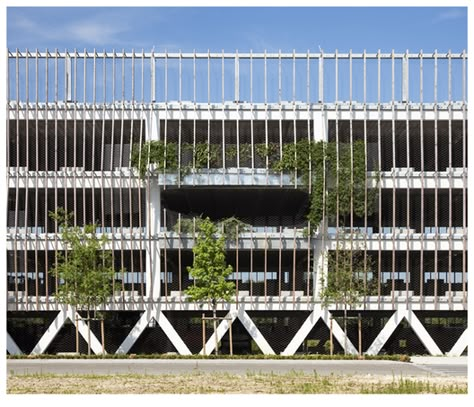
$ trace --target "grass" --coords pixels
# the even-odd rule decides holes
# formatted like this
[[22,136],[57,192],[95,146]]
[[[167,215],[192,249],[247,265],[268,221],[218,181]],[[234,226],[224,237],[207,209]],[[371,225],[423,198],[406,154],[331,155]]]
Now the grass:
[[108,375],[90,374],[68,375],[46,374],[10,374],[7,378],[7,394],[14,394],[467,394],[467,379],[450,380],[449,383],[443,378],[430,377],[422,380],[379,376],[323,375],[294,372],[283,374],[250,372],[244,375],[225,373],[206,373],[197,372],[178,375],[174,374],[151,375],[145,374],[120,374]]
[[357,355],[349,355],[337,354],[332,356],[325,354],[303,354],[287,356],[277,355],[265,355],[261,354],[249,355],[196,355],[160,354],[117,354],[95,355],[76,354],[64,355],[39,354],[37,355],[7,355],[7,359],[194,359],[198,360],[207,359],[254,359],[259,360],[263,359],[282,360],[356,360],[360,359],[369,360],[382,360],[410,362],[410,356],[404,354],[390,355],[363,355],[361,358]]
[[452,384],[446,385],[437,385],[427,381],[405,379],[401,379],[384,385],[361,387],[361,394],[467,394],[467,385]]

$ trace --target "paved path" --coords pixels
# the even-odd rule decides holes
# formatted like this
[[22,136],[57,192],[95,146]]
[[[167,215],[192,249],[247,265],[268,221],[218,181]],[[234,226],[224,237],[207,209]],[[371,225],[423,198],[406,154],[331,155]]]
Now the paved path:
[[439,374],[451,376],[467,376],[467,371],[468,357],[465,356],[461,357],[437,357],[425,356],[421,357],[411,357],[412,363],[430,372],[434,372],[435,374]]
[[7,359],[7,372],[16,374],[39,373],[72,374],[123,374],[127,373],[148,374],[175,374],[197,372],[225,372],[237,374],[243,374],[250,372],[285,373],[293,370],[309,373],[316,372],[321,375],[339,374],[352,375],[385,375],[409,377],[443,376],[448,375],[467,376],[467,357],[462,360],[446,361],[439,359],[437,364],[426,360],[417,360],[413,363],[397,362],[382,360],[331,360],[202,360],[180,359],[163,360],[137,359],[95,360],[75,359],[38,359],[34,360],[22,359]]

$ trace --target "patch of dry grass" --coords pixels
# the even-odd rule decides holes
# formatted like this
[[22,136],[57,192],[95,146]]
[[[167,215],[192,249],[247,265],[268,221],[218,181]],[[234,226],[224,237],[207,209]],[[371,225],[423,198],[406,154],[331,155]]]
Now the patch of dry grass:
[[390,376],[363,376],[335,375],[325,376],[292,372],[285,374],[249,373],[245,375],[222,373],[167,374],[159,375],[128,374],[124,375],[63,375],[43,374],[11,375],[7,376],[7,393],[12,394],[359,394],[363,393],[379,394],[383,393],[394,394],[467,394],[467,378],[459,377],[450,378],[448,385],[445,378],[431,377],[422,379],[414,378],[398,378]]

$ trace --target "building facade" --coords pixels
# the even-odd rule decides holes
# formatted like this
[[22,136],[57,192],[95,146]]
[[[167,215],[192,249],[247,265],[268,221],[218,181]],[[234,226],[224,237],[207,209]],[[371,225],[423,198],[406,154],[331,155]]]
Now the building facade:
[[[116,269],[113,296],[101,308],[105,316],[105,352],[110,353],[211,353],[215,345],[212,328],[206,327],[206,343],[203,349],[201,317],[212,315],[209,305],[190,302],[183,291],[194,282],[186,269],[192,265],[197,223],[202,216],[233,227],[226,241],[228,263],[232,265],[236,291],[234,301],[219,304],[220,323],[217,332],[222,353],[230,352],[229,327],[231,323],[233,352],[274,354],[327,353],[331,331],[336,352],[358,353],[461,354],[467,352],[467,53],[324,53],[220,53],[74,52],[8,51],[7,152],[7,353],[12,354],[74,352],[77,324],[82,352],[89,341],[85,323],[75,311],[54,299],[60,281],[51,271],[58,253],[63,251],[60,230],[48,213],[62,207],[74,213],[75,225],[97,224],[97,234],[106,234]],[[341,232],[361,256],[364,287],[370,287],[348,311],[347,338],[343,329],[341,304],[322,302],[321,293],[332,271],[329,259],[339,248]],[[322,166],[309,154],[309,175],[300,168],[281,165],[285,158],[299,155],[297,145],[335,146],[335,159],[324,158]],[[93,323],[89,345],[94,353],[102,353],[100,326]],[[308,219],[317,192],[323,201],[322,212],[312,225]],[[344,212],[338,186],[353,185]],[[327,203],[331,198],[331,183],[335,183],[336,216],[330,216]],[[152,147],[165,153],[152,159]],[[330,168],[336,168],[336,179],[329,177]],[[349,163],[349,173],[337,172]]]

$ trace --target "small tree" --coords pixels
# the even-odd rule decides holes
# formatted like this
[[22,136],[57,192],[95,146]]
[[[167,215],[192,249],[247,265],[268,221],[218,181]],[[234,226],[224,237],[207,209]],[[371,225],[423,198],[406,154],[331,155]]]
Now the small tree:
[[[105,235],[97,236],[96,231],[96,224],[91,224],[81,227],[72,225],[73,214],[66,211],[62,208],[58,208],[55,212],[49,212],[50,217],[56,221],[60,227],[61,237],[64,247],[64,253],[58,253],[56,264],[51,271],[57,276],[61,284],[57,287],[56,297],[58,301],[69,305],[79,310],[85,310],[87,314],[88,331],[89,335],[88,354],[90,354],[90,330],[91,310],[96,318],[96,308],[106,300],[112,293],[112,281],[115,273],[110,250],[104,250],[104,246],[108,240]],[[102,334],[102,345],[104,348],[104,339]],[[103,317],[100,318],[103,324]]]
[[232,265],[226,265],[225,250],[225,239],[223,236],[217,237],[217,227],[209,218],[205,218],[199,223],[197,240],[193,249],[194,257],[193,266],[186,268],[193,278],[195,284],[187,288],[185,291],[191,301],[210,301],[212,305],[214,334],[216,339],[216,346],[215,353],[218,354],[217,330],[216,319],[217,321],[217,304],[219,300],[229,301],[235,290],[235,286],[234,282],[225,280],[233,271]]
[[321,275],[321,288],[320,297],[323,305],[326,307],[333,303],[342,304],[344,313],[343,316],[343,326],[345,337],[344,352],[346,353],[347,344],[346,340],[347,336],[347,310],[361,303],[363,297],[371,293],[375,283],[374,279],[369,279],[366,277],[372,273],[372,262],[370,257],[364,259],[364,252],[354,242],[354,236],[351,237],[337,243],[336,250],[327,253],[328,272],[326,276]]

